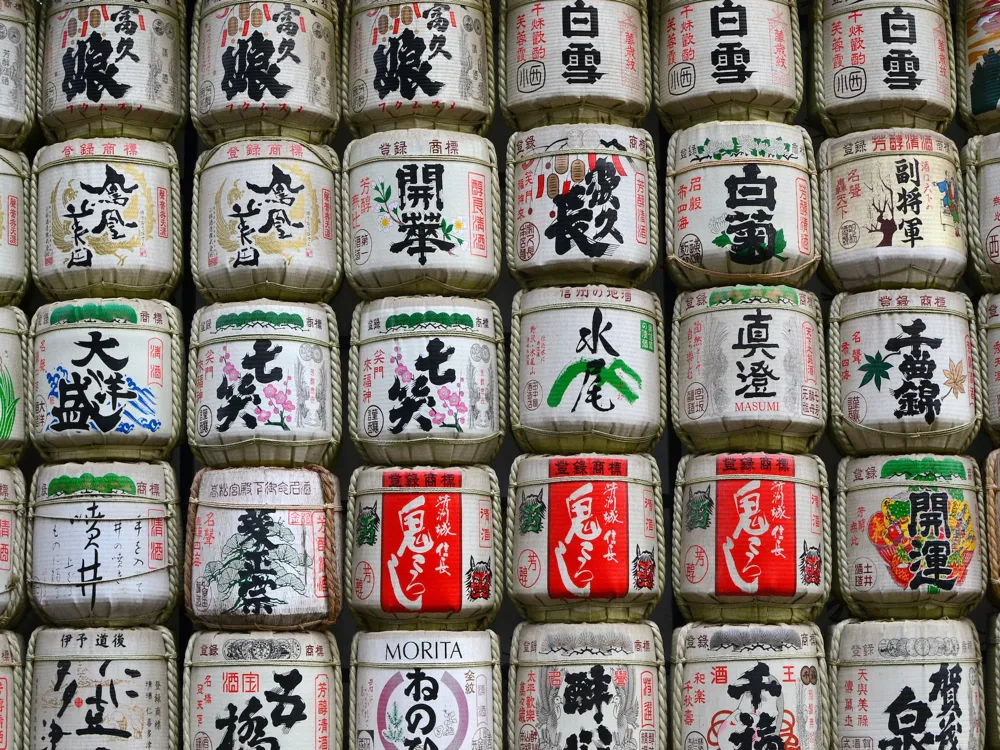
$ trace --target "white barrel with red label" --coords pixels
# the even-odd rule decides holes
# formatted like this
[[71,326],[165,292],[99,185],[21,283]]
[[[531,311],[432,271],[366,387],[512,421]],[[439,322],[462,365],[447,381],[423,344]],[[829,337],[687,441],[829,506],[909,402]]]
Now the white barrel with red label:
[[35,202],[29,254],[33,281],[48,300],[72,299],[86,296],[105,297],[124,296],[146,298],[165,298],[171,295],[182,271],[182,216],[179,166],[175,151],[169,144],[123,138],[107,139],[79,139],[44,147],[36,155],[32,170],[32,192]]
[[836,513],[837,572],[838,592],[855,616],[869,618],[929,618],[965,616],[981,602],[987,586],[987,540],[983,492],[978,465],[968,457],[925,454],[842,458],[838,473]]
[[609,125],[573,125],[546,126],[512,135],[507,146],[506,255],[509,271],[522,286],[533,287],[555,283],[568,284],[603,283],[632,286],[640,285],[652,274],[657,258],[659,197],[652,138],[645,130]]
[[973,306],[965,294],[936,290],[901,289],[837,295],[831,306],[829,340],[831,431],[842,453],[850,456],[921,451],[953,454],[965,451],[979,431],[984,405],[979,393],[980,363],[979,343]]
[[[30,439],[45,460],[54,461],[113,457],[128,460],[159,460],[167,458],[179,438],[182,427],[183,360],[179,310],[167,302],[112,297],[108,299],[86,299],[42,305],[33,316],[30,337],[33,350],[33,414],[29,420]],[[0,403],[3,403],[3,376],[0,370]]]
[[251,735],[260,746],[291,749],[340,750],[343,732],[343,692],[339,652],[334,635],[324,632],[235,632],[201,631],[193,634],[188,642],[184,662],[182,739],[173,744],[192,750],[212,750],[225,745],[236,735],[238,747],[248,747]]
[[665,590],[667,560],[660,475],[655,461],[648,455],[579,454],[575,455],[521,455],[512,463],[507,500],[505,586],[520,614],[536,622],[636,621],[650,616]]
[[353,0],[347,3],[345,15],[342,98],[343,112],[352,128],[363,134],[409,128],[429,128],[484,133],[491,123],[495,107],[493,20],[490,2],[483,0],[463,0],[459,3],[417,2],[397,4],[381,0]]
[[5,63],[5,74],[0,81],[0,144],[11,149],[21,148],[34,127],[38,94],[38,33],[37,20],[41,11],[41,5],[23,0],[8,0],[0,12],[0,27],[5,31],[0,43],[0,57]]
[[963,203],[962,218],[971,269],[970,278],[978,288],[990,292],[1000,291],[1000,199],[1000,134],[974,136],[968,140],[961,152]]
[[340,285],[342,270],[340,256],[343,228],[340,210],[340,167],[336,153],[328,146],[314,146],[287,138],[255,137],[229,141],[201,154],[195,167],[190,258],[192,277],[198,291],[211,302],[239,301],[263,297],[295,301],[317,302],[328,300]]
[[27,712],[26,704],[30,702],[30,694],[24,682],[24,643],[21,635],[11,631],[0,631],[0,744],[10,748],[29,747],[24,741],[24,722]]
[[592,285],[572,287],[545,287],[516,293],[513,304],[511,328],[511,419],[514,438],[524,451],[565,453],[584,452],[645,452],[660,439],[666,424],[667,382],[662,310],[658,296],[641,290]]
[[31,380],[32,364],[29,348],[28,325],[25,314],[17,307],[2,307],[0,311],[0,467],[17,464],[27,443],[31,408],[28,395]]
[[733,286],[681,293],[675,302],[673,318],[670,398],[673,427],[689,451],[808,451],[819,441],[826,423],[827,408],[822,319],[819,300],[814,294],[784,286]]
[[498,163],[493,143],[474,134],[417,129],[378,133],[349,143],[344,154],[345,175],[341,211],[345,227],[344,265],[347,279],[358,295],[366,300],[390,295],[434,293],[478,296],[486,294],[496,282],[500,271],[502,216]]
[[[29,228],[33,215],[33,198],[31,192],[30,174],[31,168],[27,157],[22,153],[0,149],[0,305],[19,305],[26,290],[29,273],[29,250],[33,228]],[[0,79],[0,100],[2,100],[2,79]],[[0,28],[4,25],[0,11]],[[0,38],[0,50],[5,41]],[[3,110],[0,102],[0,116]]]
[[660,750],[667,747],[667,683],[661,634],[655,623],[645,621],[637,623],[541,624],[521,622],[515,629],[511,646],[507,696],[506,747],[510,750],[533,750],[551,746],[548,738],[563,737],[567,747],[612,747],[625,736],[634,750]]
[[750,283],[804,285],[817,269],[821,254],[816,234],[820,216],[818,184],[811,138],[802,127],[774,123],[752,122],[724,122],[699,125],[675,133],[669,144],[664,208],[666,267],[676,285],[686,290],[726,283]]
[[644,118],[652,101],[650,50],[646,0],[578,0],[568,3],[552,0],[501,0],[499,11],[499,68],[498,73],[500,106],[508,123],[522,130],[550,124],[595,122],[634,126]]
[[[0,628],[13,627],[19,623],[27,608],[28,600],[25,594],[25,548],[28,543],[24,508],[25,504],[25,488],[23,475],[17,467],[0,469]],[[0,715],[2,715],[6,701],[0,699]],[[7,726],[6,722],[0,720],[0,726]],[[4,660],[0,657],[0,666]]]
[[908,287],[954,289],[967,266],[967,215],[977,209],[964,193],[958,150],[953,141],[932,131],[900,128],[892,130],[873,130],[825,140],[818,150],[822,215],[823,268],[826,278],[836,290],[855,292],[874,289]]
[[815,619],[825,606],[831,590],[832,535],[827,475],[824,463],[813,455],[733,453],[681,457],[673,499],[673,548],[672,587],[679,607],[686,619],[713,622],[797,623]]
[[828,748],[893,747],[901,740],[912,747],[944,745],[953,748],[983,750],[987,717],[996,717],[995,709],[984,702],[984,681],[979,637],[975,625],[966,619],[860,621],[849,619],[834,625],[829,635],[829,671],[832,695],[831,727]]
[[717,747],[741,748],[745,742],[759,743],[761,748],[799,748],[803,750],[828,750],[829,713],[832,690],[827,671],[822,632],[814,623],[758,625],[689,623],[673,632],[672,665],[674,690],[671,696],[671,747],[701,750],[711,747],[706,738],[715,738]]
[[418,630],[401,632],[357,633],[353,639],[351,656],[348,748],[352,750],[396,750],[437,747],[459,750],[486,750],[502,748],[502,691],[499,638],[492,631],[466,632]]
[[489,463],[496,454],[506,431],[506,375],[503,325],[498,307],[493,301],[451,297],[415,296],[389,298],[360,304],[355,308],[352,326],[349,378],[349,428],[355,446],[368,463],[453,465]]
[[335,622],[341,610],[342,514],[339,482],[333,474],[317,465],[303,468],[259,467],[204,469],[195,476],[190,499],[186,535],[185,582],[185,605],[189,617],[201,626],[231,630],[323,629]]
[[29,702],[24,714],[25,723],[23,749],[28,750],[45,750],[51,747],[51,737],[59,735],[60,750],[93,750],[96,737],[114,737],[113,745],[120,750],[174,750],[178,745],[179,728],[177,662],[174,636],[166,627],[133,628],[82,628],[40,627],[32,632],[25,658],[25,697]]
[[[273,4],[266,2],[234,2],[230,0],[196,0],[192,22],[191,63],[189,95],[191,118],[200,137],[207,146],[249,136],[283,136],[311,143],[328,143],[336,132],[340,114],[339,3],[334,0],[297,0]],[[398,56],[404,66],[410,58],[405,51]],[[399,75],[408,75],[406,67]]]
[[108,461],[53,464],[41,466],[34,475],[28,504],[29,538],[26,571],[29,598],[35,611],[47,622],[64,626],[104,625],[116,627],[164,623],[171,615],[179,592],[182,546],[176,479],[169,463],[128,463]]
[[101,4],[88,0],[49,0],[39,7],[41,15],[38,108],[39,121],[50,142],[76,138],[120,136],[171,142],[188,117],[187,86],[186,3],[181,0],[145,0],[114,4]]
[[487,627],[501,608],[504,576],[499,485],[493,469],[481,465],[444,469],[420,466],[411,468],[389,467],[361,467],[353,473],[350,484],[347,530],[347,570],[351,576],[348,604],[356,620],[369,630],[436,628],[467,631]]
[[812,106],[829,135],[845,135],[875,127],[917,127],[943,131],[955,115],[957,95],[950,4],[947,0],[814,0],[812,28],[813,77]]
[[802,102],[805,77],[797,5],[793,0],[743,0],[736,2],[666,0],[658,5],[654,42],[654,94],[659,115],[667,129],[673,131],[701,122],[720,120],[765,120],[775,122],[789,122],[794,119]]
[[339,447],[341,432],[341,385],[337,323],[332,311],[326,304],[287,303],[263,299],[240,303],[219,303],[197,310],[193,322],[189,355],[187,421],[188,440],[200,463],[212,467],[329,464]]

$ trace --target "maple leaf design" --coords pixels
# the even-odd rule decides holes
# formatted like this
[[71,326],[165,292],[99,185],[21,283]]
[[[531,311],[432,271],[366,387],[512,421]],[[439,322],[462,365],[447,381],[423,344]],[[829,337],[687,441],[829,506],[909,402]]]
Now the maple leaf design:
[[859,371],[865,373],[859,387],[863,387],[870,382],[874,381],[877,390],[881,391],[881,384],[883,380],[889,380],[889,370],[893,367],[892,363],[882,356],[881,352],[877,351],[874,356],[865,354],[866,363],[859,366]]
[[967,377],[964,371],[964,363],[960,359],[957,363],[949,358],[949,368],[942,370],[945,377],[945,385],[957,399],[960,393],[965,393],[965,384]]

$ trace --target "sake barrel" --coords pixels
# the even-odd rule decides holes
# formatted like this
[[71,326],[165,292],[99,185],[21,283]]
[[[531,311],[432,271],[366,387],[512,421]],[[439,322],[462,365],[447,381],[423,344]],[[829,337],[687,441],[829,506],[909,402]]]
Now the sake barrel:
[[870,618],[929,618],[965,616],[978,605],[986,589],[986,534],[981,521],[984,515],[979,467],[969,457],[923,454],[842,458],[838,472],[836,516],[837,572],[839,594],[856,616]]
[[522,286],[533,287],[556,283],[571,284],[605,283],[630,286],[642,284],[653,271],[657,258],[658,226],[658,189],[652,138],[645,130],[609,125],[553,125],[513,134],[507,145],[507,185],[506,208],[507,264],[512,275]]
[[493,301],[429,296],[387,298],[357,305],[352,321],[348,414],[351,437],[362,458],[369,463],[455,465],[489,463],[496,454],[506,432],[506,378],[504,334],[499,310]]
[[[1000,694],[1000,684],[998,684],[998,669],[1000,669],[1000,656],[998,652],[1000,645],[1000,617],[996,614],[992,614],[988,622],[987,651],[984,658],[984,673],[986,681],[985,690],[985,700],[987,706],[994,706]],[[994,712],[986,714],[986,747],[993,748],[1000,746],[1000,715]]]
[[385,0],[352,0],[345,14],[343,112],[352,127],[363,134],[405,128],[439,128],[484,133],[492,120],[495,104],[493,21],[490,3],[483,0],[463,0],[461,4],[422,2],[405,5],[391,4]]
[[344,568],[353,576],[347,601],[355,619],[367,630],[436,628],[452,630],[481,629],[488,626],[499,610],[503,596],[504,567],[499,489],[496,474],[487,466],[468,466],[443,469],[426,466],[410,468],[390,467],[360,467],[351,477],[347,527],[348,560]]
[[[233,2],[229,0],[197,0],[191,32],[190,112],[199,136],[208,146],[247,136],[284,136],[312,143],[327,143],[335,134],[340,117],[339,78],[339,3],[332,0],[296,0],[273,6],[263,2]],[[411,59],[404,50],[400,58],[407,64]]]
[[162,301],[113,298],[109,299],[86,299],[40,306],[33,317],[30,335],[33,352],[33,410],[29,423],[31,441],[45,460],[106,459],[112,452],[115,458],[130,460],[151,460],[168,458],[182,430],[182,405],[183,361],[179,311],[174,306]]
[[29,595],[33,608],[46,622],[66,626],[103,625],[114,627],[163,623],[172,615],[179,588],[182,551],[176,478],[170,464],[104,461],[42,465],[34,475],[28,507],[30,536],[26,563]]
[[[748,283],[804,285],[816,270],[821,256],[816,227],[820,226],[820,205],[814,153],[808,133],[798,126],[759,122],[724,122],[699,125],[675,133],[669,144],[665,193],[666,268],[674,282],[684,290],[728,283]],[[780,5],[764,1],[762,5]]]
[[29,701],[28,692],[24,683],[24,650],[22,637],[17,633],[9,631],[0,631],[0,686],[6,694],[0,706],[0,728],[2,728],[2,739],[7,740],[9,747],[12,742],[23,748],[23,725],[25,717],[25,703]]
[[920,451],[952,454],[964,452],[978,432],[984,406],[976,391],[980,358],[973,308],[965,294],[936,290],[901,289],[837,295],[831,307],[829,335],[831,430],[841,452],[849,456]]
[[[27,607],[25,592],[25,559],[24,552],[27,537],[24,512],[25,490],[23,475],[18,468],[0,469],[0,627],[12,627],[19,622]],[[9,726],[2,718],[6,701],[0,701],[0,726]],[[2,676],[4,658],[0,650],[0,680]],[[0,649],[4,639],[0,635]]]
[[705,738],[714,737],[720,747],[741,747],[744,742],[760,743],[761,748],[799,747],[803,750],[825,750],[828,746],[828,722],[832,689],[828,679],[822,633],[814,623],[761,625],[743,624],[717,625],[690,622],[673,632],[673,683],[676,687],[671,696],[671,748],[709,748]]
[[19,461],[28,439],[26,435],[29,420],[26,389],[31,381],[31,358],[28,347],[28,326],[26,317],[18,307],[2,307],[0,311],[0,466],[14,465]]
[[829,135],[839,135],[879,127],[916,127],[943,131],[951,121],[956,107],[954,60],[949,4],[944,0],[905,0],[898,4],[879,0],[815,0],[813,22],[813,106]]
[[660,118],[667,129],[673,131],[701,122],[720,120],[766,120],[774,122],[792,122],[802,102],[804,74],[797,5],[790,0],[747,0],[717,4],[703,0],[692,3],[664,0],[658,7],[654,55],[654,94]]
[[[348,281],[362,299],[371,299],[388,295],[433,293],[484,296],[496,283],[500,270],[501,244],[501,203],[497,157],[492,142],[473,134],[411,129],[373,135],[348,143],[345,153],[345,182],[341,212],[348,225],[344,263]],[[412,6],[393,6],[409,12]]]
[[811,293],[784,286],[731,286],[679,294],[673,314],[670,400],[673,428],[689,451],[808,451],[819,441],[826,423],[827,401],[823,351],[823,327],[819,299]]
[[499,639],[493,631],[463,632],[419,630],[413,631],[356,634],[352,643],[349,750],[370,750],[379,747],[395,750],[432,744],[457,750],[485,750],[502,747],[501,730],[502,725],[500,653]]
[[0,81],[0,144],[10,148],[20,148],[34,126],[38,88],[37,19],[40,5],[22,0],[10,0],[0,12],[0,23],[5,31],[4,38],[0,40],[0,57],[5,61],[4,74]]
[[991,73],[999,62],[992,24],[995,20],[995,10],[987,0],[963,0],[957,4],[956,63],[959,113],[966,128],[974,133],[990,133],[1000,129],[1000,91]]
[[511,405],[513,434],[523,451],[568,453],[593,451],[602,453],[647,451],[658,442],[666,425],[667,383],[662,311],[658,297],[645,291],[596,285],[548,287],[518,292],[514,297],[511,328]]
[[30,705],[24,716],[26,721],[24,747],[31,750],[50,748],[52,723],[63,732],[59,746],[65,750],[86,750],[95,746],[91,735],[113,736],[115,746],[125,750],[169,750],[178,744],[178,695],[176,653],[173,634],[163,626],[146,628],[74,628],[40,627],[32,633],[27,649],[25,676],[26,695],[30,697]]
[[1000,602],[1000,553],[1000,499],[997,494],[1000,487],[998,480],[998,469],[1000,469],[1000,451],[994,450],[988,455],[983,464],[985,495],[983,509],[985,516],[985,523],[980,525],[981,538],[985,543],[988,569],[986,573],[987,583],[986,592],[992,602]]
[[974,626],[969,620],[879,620],[866,622],[850,619],[833,625],[829,638],[830,677],[833,702],[829,747],[890,746],[901,740],[915,745],[943,742],[952,747],[982,750],[987,712],[995,716],[996,712],[985,708],[979,638]]
[[341,385],[337,323],[332,311],[326,304],[286,303],[262,299],[243,303],[220,303],[201,308],[195,313],[189,354],[187,432],[192,450],[203,465],[216,468],[246,465],[300,466],[311,463],[328,465],[339,447],[341,432]]
[[962,186],[965,203],[962,217],[971,268],[969,274],[970,280],[978,289],[993,292],[1000,291],[1000,218],[997,213],[1000,206],[1000,135],[987,135],[970,137],[961,153],[962,175]]
[[983,407],[983,427],[995,445],[1000,444],[1000,376],[996,373],[1000,372],[1000,295],[981,296],[978,304],[977,315],[978,333],[982,364],[982,376],[986,389]]
[[[0,149],[0,305],[16,305],[20,303],[26,289],[29,272],[28,250],[30,243],[30,232],[24,215],[31,215],[32,198],[30,192],[30,164],[24,154]],[[2,78],[0,76],[0,102],[3,95]],[[0,50],[6,40],[0,39]],[[0,28],[4,25],[0,12]],[[4,107],[0,103],[0,116]]]
[[265,297],[296,301],[318,302],[330,299],[341,283],[341,260],[340,167],[336,153],[329,147],[308,145],[289,138],[246,138],[228,142],[200,154],[195,170],[192,222],[191,269],[195,286],[205,298],[216,303]]
[[258,632],[236,633],[200,630],[192,635],[185,653],[183,707],[183,748],[213,748],[226,744],[233,731],[243,738],[241,727],[253,726],[254,736],[261,744],[276,748],[341,748],[343,729],[343,693],[339,653],[334,635],[323,632],[298,632],[290,633]]
[[592,122],[634,125],[644,118],[651,104],[652,88],[646,0],[580,0],[571,4],[551,0],[501,0],[499,40],[500,53],[498,74],[500,106],[508,122],[523,130],[550,124]]
[[678,467],[673,500],[673,549],[677,561],[672,568],[672,590],[685,619],[719,622],[797,623],[818,618],[830,594],[832,551],[827,473],[822,460],[812,455],[748,453],[683,456]]
[[520,455],[512,464],[507,498],[506,589],[521,615],[532,620],[546,622],[638,621],[651,615],[664,591],[667,561],[660,476],[655,462],[650,455],[579,454],[575,455]]
[[335,621],[341,609],[342,515],[339,484],[335,476],[319,466],[301,468],[246,468],[204,469],[195,476],[189,507],[185,567],[185,603],[188,615],[200,625],[228,629],[324,629]]
[[962,188],[957,147],[950,139],[928,130],[899,129],[867,131],[824,141],[819,150],[821,212],[824,272],[833,287],[843,292],[906,287],[954,289],[961,278],[967,263],[966,230],[963,225]]
[[[667,688],[662,641],[658,627],[651,621],[630,624],[594,623],[589,625],[520,623],[515,629],[510,654],[506,747],[510,750],[527,750],[551,746],[547,738],[566,737],[567,747],[613,747],[613,738],[628,737],[636,750],[653,750],[667,747]],[[629,707],[627,711],[617,710],[613,706]]]
[[91,296],[114,297],[166,298],[171,295],[182,271],[182,242],[180,173],[176,153],[170,144],[122,138],[108,139],[79,139],[44,147],[36,155],[32,170],[32,194],[35,198],[30,256],[33,281],[44,296],[51,301]]

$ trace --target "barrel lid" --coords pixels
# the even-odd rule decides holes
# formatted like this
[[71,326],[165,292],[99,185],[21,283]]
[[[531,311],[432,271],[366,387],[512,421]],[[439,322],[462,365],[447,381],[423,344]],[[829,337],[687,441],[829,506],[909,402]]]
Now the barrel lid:
[[[610,474],[627,482],[642,484],[652,484],[655,467],[654,458],[644,454],[626,455],[616,455],[587,453],[571,455],[523,455],[516,465],[516,476],[513,481],[520,487],[543,484],[558,481],[558,477],[572,474],[571,479],[576,480],[591,473],[607,478],[607,469],[619,463],[624,463],[624,472],[620,474]],[[602,467],[593,466],[597,462],[603,462]]]
[[822,320],[819,298],[810,292],[786,286],[737,285],[695,291],[685,292],[678,296],[675,308],[675,320],[682,320],[695,315],[717,310],[729,309],[740,306],[767,307],[778,309],[784,308],[808,315],[818,322]]
[[[381,494],[398,490],[413,492],[413,486],[407,480],[407,475],[412,476],[431,473],[436,475],[435,487],[446,489],[452,487],[464,493],[477,493],[489,496],[496,485],[496,477],[492,470],[485,466],[464,466],[445,468],[430,466],[398,467],[362,467],[356,471],[352,487],[355,495]],[[423,489],[432,486],[425,483],[417,485]]]
[[360,317],[360,342],[395,334],[401,336],[419,332],[428,334],[467,334],[495,338],[503,335],[494,327],[494,315],[497,311],[496,304],[487,299],[469,299],[428,295],[393,297],[360,303],[354,316]]
[[[272,507],[314,505],[318,508],[326,505],[337,511],[342,510],[338,479],[333,474],[319,467],[288,468],[274,467],[235,467],[218,469],[203,469],[199,474],[197,502],[209,505],[230,505],[234,508],[243,507],[238,504]],[[334,490],[334,497],[324,496],[324,477],[330,481]]]
[[114,8],[123,7],[134,7],[167,13],[176,16],[186,14],[186,6],[179,0],[131,0],[124,2],[103,5],[99,2],[75,0],[48,0],[48,16],[65,13],[68,9],[105,8],[110,13]]
[[[935,289],[893,289],[839,295],[841,300],[839,321],[857,315],[867,315],[888,314],[918,310],[926,315],[956,313],[964,317],[968,314],[969,299],[961,292],[952,292]],[[929,298],[931,304],[921,305],[922,298]]]
[[134,328],[138,330],[162,331],[171,334],[179,333],[177,326],[180,316],[179,311],[171,304],[157,300],[143,300],[123,298],[85,298],[71,301],[46,304],[38,308],[32,320],[32,335],[47,333],[53,330],[84,327],[92,328],[107,324],[119,328]]
[[584,154],[596,151],[619,152],[624,156],[651,161],[655,158],[651,150],[647,151],[647,142],[652,143],[650,134],[642,129],[606,124],[565,124],[545,126],[516,133],[511,137],[514,146],[515,158],[518,163],[545,156],[553,156],[560,153],[569,154]]
[[307,144],[300,141],[288,138],[262,136],[242,138],[227,141],[206,152],[204,160],[200,160],[197,169],[199,175],[207,169],[233,163],[243,163],[254,160],[289,160],[300,161],[316,165],[331,171],[339,171],[339,163],[335,152],[328,147]]
[[591,307],[595,305],[631,310],[637,313],[657,317],[657,298],[649,292],[636,289],[612,287],[604,285],[589,285],[585,286],[545,287],[516,292],[513,309],[522,316],[554,307],[559,308]]
[[337,345],[337,330],[330,330],[331,320],[336,325],[331,309],[325,304],[297,303],[262,299],[245,302],[217,303],[200,309],[196,315],[192,331],[192,346],[259,336],[267,336],[276,340],[289,339],[306,339],[328,347]]
[[656,645],[659,641],[659,634],[649,622],[628,624],[622,623],[550,624],[522,623],[517,629],[512,647],[512,659],[519,666],[554,666],[562,664],[621,664],[662,665],[662,657],[658,658]]
[[[351,4],[352,15],[367,13],[370,15],[372,11],[393,6],[398,7],[396,3],[389,2],[386,0],[354,0]],[[481,9],[484,13],[488,5],[482,0],[462,0],[458,2],[451,0],[452,4],[475,9]]]
[[33,169],[37,173],[60,163],[76,163],[82,160],[102,162],[120,162],[151,163],[164,168],[177,167],[176,153],[171,145],[140,139],[118,138],[78,138],[42,147],[36,154]]
[[978,635],[972,623],[966,619],[914,620],[873,620],[865,621],[849,619],[834,626],[830,644],[839,642],[839,649],[831,655],[835,666],[844,667],[863,665],[891,667],[898,665],[948,662],[979,663],[977,656]]
[[27,334],[28,328],[26,316],[20,308],[12,307],[0,307],[0,333],[15,333],[21,335]]
[[949,160],[957,167],[960,160],[958,148],[952,140],[937,132],[925,129],[897,128],[862,131],[844,136],[824,140],[819,149],[818,158],[820,169],[823,170],[869,157],[883,157],[896,159],[910,155],[926,156],[931,153]]
[[764,121],[730,122],[726,121],[699,124],[676,132],[671,138],[671,147],[675,160],[672,169],[687,168],[706,168],[718,165],[727,166],[733,161],[762,163],[769,162],[807,169],[807,148],[810,144],[807,132],[799,126]]
[[77,497],[91,497],[95,495],[104,495],[124,499],[131,498],[139,502],[177,503],[172,467],[164,462],[143,462],[131,463],[108,461],[88,462],[51,464],[40,466],[34,477],[32,496],[28,501],[33,505],[55,501],[72,501]]
[[24,480],[23,475],[20,469],[16,467],[8,467],[6,468],[0,468],[0,506],[21,505],[25,500]]
[[[233,8],[239,8],[240,18],[244,18],[243,13],[249,14],[256,7],[265,4],[260,2],[246,2],[230,0],[203,0],[201,11],[201,21],[213,16],[221,25]],[[338,12],[337,0],[293,0],[289,1],[283,0],[282,5],[289,5],[294,8],[301,8],[320,12],[328,16],[333,16]]]
[[[496,161],[491,155],[491,144],[487,139],[471,133],[425,129],[405,129],[377,133],[352,141],[346,149],[344,159],[345,169],[350,170],[370,162],[407,161],[424,158],[475,162],[487,166],[495,166]],[[405,151],[396,145],[405,141]]]
[[200,631],[193,634],[188,646],[186,666],[206,668],[214,665],[288,663],[340,666],[340,657],[335,640],[326,633],[318,632],[283,632],[259,631],[243,633],[214,631]]
[[962,456],[923,454],[879,455],[861,458],[842,459],[846,462],[846,479],[843,489],[849,491],[871,488],[922,485],[926,484],[936,486],[966,489],[975,491],[979,489],[975,481],[977,472],[975,463],[969,458]]
[[30,0],[3,0],[0,3],[0,16],[3,20],[24,23],[28,22],[29,16],[33,18],[34,14],[29,14],[29,9],[35,5]]
[[824,656],[823,640],[819,630],[814,624],[783,624],[769,625],[747,624],[719,625],[696,623],[683,628],[682,658],[687,662],[732,661],[801,658],[820,658]]
[[377,668],[397,668],[401,665],[409,666],[414,665],[436,666],[442,668],[454,665],[493,665],[493,642],[495,637],[491,631],[462,632],[416,630],[395,632],[365,632],[356,634],[356,665]]
[[1000,294],[994,294],[985,296],[980,299],[980,303],[982,312],[980,323],[989,328],[1000,326]]
[[751,468],[758,466],[752,473],[761,478],[768,478],[767,472],[760,463],[769,461],[774,470],[774,477],[788,481],[784,471],[785,461],[794,471],[794,477],[808,483],[818,484],[820,480],[819,460],[816,456],[809,454],[794,455],[783,453],[732,453],[692,455],[682,464],[677,482],[680,486],[738,477],[744,460],[749,460]]
[[0,631],[0,667],[14,667],[19,668],[24,666],[24,651],[23,640],[20,634],[12,631]]
[[[166,658],[173,655],[173,635],[164,627],[86,628],[40,627],[33,632],[34,659],[50,660],[54,657],[76,660],[101,659],[137,659]],[[168,641],[171,649],[168,654]]]
[[0,176],[13,176],[23,178],[27,178],[30,171],[25,169],[27,163],[26,158],[22,153],[0,148]]
[[[828,17],[834,15],[851,12],[856,10],[863,11],[869,9],[881,9],[887,7],[885,0],[823,0],[823,14]],[[900,5],[905,8],[923,8],[944,14],[944,0],[904,0],[900,2],[892,2],[893,7]]]

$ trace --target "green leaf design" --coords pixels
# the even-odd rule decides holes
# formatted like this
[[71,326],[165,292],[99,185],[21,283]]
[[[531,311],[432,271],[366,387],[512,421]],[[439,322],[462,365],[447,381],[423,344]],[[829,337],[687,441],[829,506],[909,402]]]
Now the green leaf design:
[[865,373],[861,383],[859,387],[863,387],[870,382],[874,381],[877,390],[881,391],[881,384],[883,380],[889,380],[889,370],[894,366],[888,360],[883,357],[879,350],[874,356],[864,355],[867,362],[859,366],[859,371]]
[[784,235],[784,228],[777,230],[775,237],[774,252],[775,257],[780,257],[787,246],[787,242]]
[[732,244],[732,242],[726,233],[721,234],[712,241],[715,246],[722,247],[726,247]]

